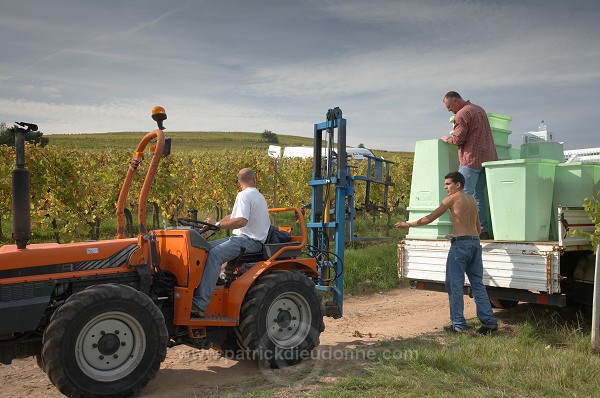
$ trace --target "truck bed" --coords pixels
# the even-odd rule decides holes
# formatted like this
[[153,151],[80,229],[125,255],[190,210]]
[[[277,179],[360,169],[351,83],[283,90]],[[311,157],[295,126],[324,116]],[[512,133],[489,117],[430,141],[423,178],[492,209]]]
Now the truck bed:
[[[532,296],[528,293],[548,295],[562,295],[572,292],[565,292],[565,286],[572,286],[562,282],[573,279],[573,270],[579,255],[586,255],[591,252],[591,247],[586,238],[568,236],[567,232],[570,228],[588,231],[594,230],[594,225],[581,207],[558,207],[557,222],[558,240],[542,242],[498,241],[491,240],[481,241],[484,273],[483,278],[484,285],[496,292],[497,296],[505,296],[510,288],[513,297],[521,297],[520,300],[529,300]],[[445,270],[446,258],[451,244],[450,240],[417,239],[405,239],[398,244],[398,274],[400,279],[409,279],[422,282],[432,289],[444,290],[439,286],[445,282]],[[465,286],[469,287],[467,277]]]
[[[561,249],[558,242],[538,242],[537,243],[482,241],[484,272],[483,281],[486,286],[541,291],[549,294],[560,293],[560,257]],[[450,248],[450,240],[418,240],[412,239],[402,241],[399,245],[398,273],[400,278],[440,282],[445,282],[445,267],[447,254]]]

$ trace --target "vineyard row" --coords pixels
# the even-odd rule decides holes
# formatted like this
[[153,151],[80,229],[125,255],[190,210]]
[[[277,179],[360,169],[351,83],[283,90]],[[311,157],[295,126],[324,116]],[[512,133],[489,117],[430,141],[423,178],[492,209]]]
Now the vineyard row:
[[[312,171],[312,159],[287,158],[276,160],[267,156],[264,149],[222,149],[209,151],[197,150],[182,154],[172,153],[161,162],[149,199],[153,208],[159,209],[163,219],[170,223],[178,217],[187,217],[191,209],[198,210],[200,214],[210,214],[215,218],[215,211],[230,211],[237,192],[236,177],[238,170],[244,167],[251,167],[257,172],[257,186],[267,199],[269,206],[301,206],[311,202],[311,189],[308,185]],[[102,221],[114,219],[119,191],[131,158],[131,152],[123,151],[90,152],[28,145],[26,149],[27,168],[31,177],[31,200],[32,230],[39,228],[50,228],[55,231],[57,240],[68,241],[75,239],[77,230],[98,227]],[[390,176],[395,185],[389,189],[388,200],[394,209],[407,207],[412,168],[412,161],[399,156],[388,159],[397,162],[390,167]],[[0,145],[0,221],[5,225],[11,218],[11,171],[14,167],[14,148]],[[148,154],[139,169],[131,189],[126,207],[133,212],[137,205],[137,194],[142,184],[149,158]],[[374,183],[370,195],[372,204],[380,204],[383,200],[383,188]],[[357,205],[365,202],[365,184],[357,180],[355,200]],[[364,175],[366,164],[365,160],[352,169],[354,175]]]

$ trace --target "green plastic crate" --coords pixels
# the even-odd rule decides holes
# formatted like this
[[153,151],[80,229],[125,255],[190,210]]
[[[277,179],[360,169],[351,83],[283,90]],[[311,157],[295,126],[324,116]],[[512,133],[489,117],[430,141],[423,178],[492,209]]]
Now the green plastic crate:
[[555,171],[558,161],[546,159],[518,159],[484,163],[494,236],[495,240],[526,241],[547,241],[549,236],[554,185]]
[[569,206],[582,206],[586,197],[591,197],[598,193],[600,189],[600,164],[590,163],[563,163],[556,166],[553,200],[553,211],[558,205]]
[[495,145],[496,148],[496,152],[498,157],[498,160],[512,160],[510,148],[511,150],[511,145],[509,144],[504,145],[498,144]]
[[563,144],[558,142],[550,141],[541,141],[539,142],[527,143],[521,145],[521,159],[527,159],[531,158],[536,159],[550,159],[555,160],[560,162],[564,162],[564,153]]
[[509,130],[509,124],[511,120],[512,122],[512,117],[510,116],[500,114],[492,113],[487,113],[488,118],[490,125],[492,129],[496,128],[498,129]]
[[520,153],[521,155],[520,148],[511,148],[509,149],[510,159],[520,159]]
[[566,206],[583,206],[585,198],[591,197],[597,194],[600,190],[600,164],[594,163],[563,163],[556,166],[553,199],[551,214],[551,219],[550,240],[558,240],[558,220],[557,209],[559,205]]
[[508,145],[508,140],[511,133],[511,131],[509,130],[497,128],[491,128],[492,135],[494,143],[494,144],[499,145]]
[[[415,221],[433,211],[447,195],[444,189],[444,176],[453,171],[457,171],[459,166],[457,147],[446,143],[439,139],[433,140],[416,141],[410,196],[408,209],[410,221]],[[442,238],[446,235],[452,233],[451,216],[447,213],[429,225],[410,229],[407,238],[426,238],[435,239]]]

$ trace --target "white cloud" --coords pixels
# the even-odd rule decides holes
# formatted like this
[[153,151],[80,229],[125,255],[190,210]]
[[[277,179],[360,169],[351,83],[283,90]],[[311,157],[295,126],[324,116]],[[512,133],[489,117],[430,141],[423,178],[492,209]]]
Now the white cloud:
[[[110,9],[101,3],[69,3],[62,1],[40,5],[27,0],[4,4],[0,20],[0,50],[5,55],[0,62],[0,121],[24,120],[37,123],[46,133],[148,130],[154,126],[147,113],[157,103],[166,107],[169,115],[166,125],[171,130],[273,131],[279,133],[312,136],[312,124],[320,121],[329,107],[340,106],[348,120],[348,142],[379,148],[413,149],[415,140],[436,137],[448,131],[447,115],[440,99],[447,90],[456,90],[491,112],[512,114],[515,145],[519,134],[537,124],[538,117],[548,119],[556,132],[569,132],[569,141],[579,146],[599,146],[594,124],[584,120],[594,114],[595,97],[600,89],[599,3],[590,1],[563,2],[534,0],[497,2],[477,1],[317,1],[289,3],[271,0],[250,3],[225,0],[218,2],[121,2]],[[230,14],[234,4],[239,14]]]
[[[545,47],[546,36],[533,35],[526,41],[502,42],[493,47],[474,51],[466,48],[456,55],[456,49],[442,49],[432,53],[397,47],[360,54],[339,57],[340,62],[333,63],[329,60],[309,61],[294,64],[256,67],[249,79],[252,83],[243,87],[244,92],[251,95],[268,96],[311,97],[328,90],[344,95],[371,93],[381,93],[427,86],[445,87],[449,82],[465,87],[484,87],[519,86],[549,82],[556,84],[583,84],[596,81],[600,78],[600,52],[598,48],[572,49],[566,54],[560,51],[546,55],[539,47]],[[568,49],[576,38],[564,35],[553,39],[553,46],[558,49]],[[533,58],[528,62],[508,54],[522,54]]]

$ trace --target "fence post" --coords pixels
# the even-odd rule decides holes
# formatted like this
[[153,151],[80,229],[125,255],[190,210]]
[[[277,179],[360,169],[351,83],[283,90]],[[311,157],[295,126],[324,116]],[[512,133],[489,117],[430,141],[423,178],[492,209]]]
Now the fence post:
[[592,320],[591,341],[592,339],[592,351],[597,354],[600,353],[600,243],[596,248],[595,274],[594,279],[593,299]]

